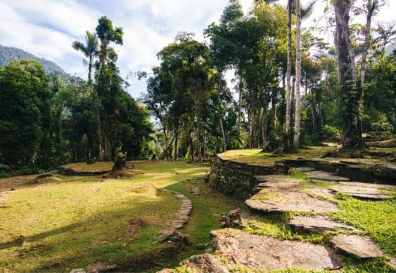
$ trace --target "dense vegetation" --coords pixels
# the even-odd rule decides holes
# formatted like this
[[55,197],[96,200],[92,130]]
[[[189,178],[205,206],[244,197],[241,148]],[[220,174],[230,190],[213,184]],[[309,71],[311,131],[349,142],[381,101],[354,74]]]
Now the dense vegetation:
[[[106,160],[111,159],[111,154],[120,149],[127,153],[130,158],[138,158],[144,156],[152,130],[152,125],[149,121],[149,113],[130,96],[125,90],[127,83],[119,76],[119,70],[116,65],[117,55],[108,45],[109,41],[107,37],[112,31],[122,45],[122,28],[114,29],[109,19],[102,17],[99,21],[97,30],[102,36],[98,36],[94,49],[98,52],[99,60],[91,60],[95,66],[94,72],[94,79],[87,82],[74,78],[66,80],[58,73],[47,75],[40,62],[31,60],[15,60],[8,65],[0,68],[0,163],[3,171],[34,172],[45,170],[70,162],[79,162],[83,161],[92,162],[97,159]],[[106,158],[102,157],[106,151]]]
[[[173,42],[159,52],[160,66],[154,68],[148,82],[147,94],[143,101],[158,120],[162,131],[157,136],[163,143],[163,158],[187,156],[194,160],[194,156],[202,156],[215,152],[244,147],[288,151],[304,145],[310,145],[327,138],[337,138],[341,140],[344,148],[365,149],[361,133],[371,131],[395,132],[395,75],[396,53],[386,55],[386,48],[394,39],[393,25],[380,25],[370,31],[371,20],[383,3],[370,1],[359,8],[346,1],[343,7],[354,11],[356,16],[367,16],[366,26],[343,22],[350,26],[347,34],[338,34],[346,30],[335,29],[336,34],[346,39],[353,49],[353,56],[348,56],[350,47],[333,48],[322,39],[314,36],[310,30],[302,31],[300,44],[295,38],[295,31],[288,31],[288,27],[296,22],[294,11],[268,1],[256,1],[250,13],[244,14],[238,1],[232,0],[225,9],[218,23],[213,23],[203,32],[209,40],[207,44],[196,41],[191,33],[180,33]],[[236,72],[234,80],[237,98],[233,97],[224,80],[224,72],[231,69]],[[297,11],[303,19],[309,15],[312,5]],[[339,66],[340,53],[342,58],[352,60],[349,66]],[[352,68],[358,74],[352,83],[349,72]],[[298,90],[301,84],[301,99]],[[288,23],[288,10],[291,15]]]
[[[23,168],[46,169],[65,163],[79,161],[112,160],[117,150],[127,152],[129,158],[151,158],[170,159],[185,158],[193,161],[215,153],[237,148],[256,148],[285,151],[316,143],[326,138],[337,138],[342,141],[344,148],[365,149],[362,132],[375,131],[396,132],[396,100],[395,89],[396,53],[386,54],[386,49],[395,39],[393,25],[371,26],[371,20],[382,6],[383,1],[370,0],[359,6],[349,1],[334,1],[334,13],[328,16],[339,42],[334,48],[308,30],[300,29],[300,21],[309,16],[312,5],[302,8],[296,0],[286,8],[272,1],[256,1],[252,9],[245,14],[237,0],[231,0],[224,10],[218,23],[213,23],[203,31],[208,43],[196,41],[193,33],[182,32],[177,35],[174,42],[164,47],[158,54],[160,64],[151,71],[138,73],[139,78],[147,78],[147,92],[139,103],[125,91],[128,84],[120,75],[117,65],[118,56],[112,46],[123,44],[123,30],[105,17],[99,19],[95,32],[86,31],[86,42],[75,41],[72,46],[86,57],[85,62],[88,66],[88,80],[66,80],[59,74],[46,75],[41,65],[36,62],[23,60],[15,61],[0,69],[0,163],[3,169],[10,167],[15,170]],[[224,74],[231,69],[235,72],[235,97],[227,85]],[[358,16],[366,18],[365,24],[352,24],[352,18]],[[159,123],[156,131],[149,120],[150,112]],[[351,14],[347,19],[336,15],[340,12]]]

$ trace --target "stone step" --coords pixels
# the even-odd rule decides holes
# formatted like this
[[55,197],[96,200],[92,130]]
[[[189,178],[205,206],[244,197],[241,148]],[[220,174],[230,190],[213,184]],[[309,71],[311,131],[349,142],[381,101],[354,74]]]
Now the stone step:
[[314,198],[305,193],[301,191],[295,190],[297,191],[291,191],[287,193],[279,191],[274,191],[270,192],[267,196],[261,193],[254,196],[250,199],[246,200],[245,203],[249,208],[256,211],[271,212],[312,212],[316,213],[335,212],[339,211],[338,207],[333,203],[326,201]]
[[[232,229],[216,230],[211,232],[213,244],[216,248],[216,253],[220,254],[213,257],[217,260],[227,260],[227,263],[223,264],[229,271],[237,265],[243,268],[248,268],[253,272],[260,271],[283,270],[291,267],[306,270],[330,270],[340,268],[343,264],[343,260],[332,250],[327,247],[304,242],[283,240],[268,236],[263,236],[251,234],[240,230]],[[197,272],[218,272],[209,269],[203,270]]]
[[306,172],[311,172],[315,171],[315,169],[310,167],[300,167],[296,168],[297,171]]
[[354,235],[338,234],[331,239],[331,243],[337,248],[347,253],[352,254],[359,257],[363,259],[368,258],[373,258],[385,256],[383,252],[377,244],[368,237],[364,237],[359,235]]
[[295,229],[299,229],[306,230],[312,232],[335,231],[342,231],[357,232],[358,230],[351,226],[333,221],[329,217],[322,215],[316,215],[312,216],[296,216],[290,221],[289,225]]
[[349,181],[349,178],[342,177],[335,175],[335,174],[323,171],[314,171],[310,173],[309,174],[309,178],[316,180],[329,181],[334,181],[338,182],[345,181]]
[[394,196],[383,191],[392,189],[396,190],[396,186],[384,185],[355,182],[342,182],[332,186],[329,188],[334,192],[339,192],[359,199],[366,200],[379,200],[390,199]]
[[161,231],[158,235],[158,242],[162,243],[169,239],[175,232],[177,229],[181,229],[184,225],[188,223],[193,206],[191,201],[186,197],[184,195],[177,192],[167,190],[163,189],[159,189],[162,191],[171,193],[178,199],[182,200],[182,203],[179,210],[176,213],[176,217],[172,220],[167,223],[167,228]]

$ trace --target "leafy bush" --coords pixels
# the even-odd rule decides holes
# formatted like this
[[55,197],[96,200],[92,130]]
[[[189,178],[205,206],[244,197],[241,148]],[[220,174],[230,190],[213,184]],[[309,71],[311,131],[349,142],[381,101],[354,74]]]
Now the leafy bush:
[[366,131],[387,132],[392,132],[394,129],[392,125],[389,121],[386,115],[386,114],[374,109],[372,109],[366,113],[363,117],[362,119],[364,128]]
[[330,125],[324,125],[322,129],[322,133],[324,138],[338,138],[340,136],[341,132],[338,128],[335,127]]
[[0,172],[8,172],[12,169],[8,166],[3,164],[0,164]]

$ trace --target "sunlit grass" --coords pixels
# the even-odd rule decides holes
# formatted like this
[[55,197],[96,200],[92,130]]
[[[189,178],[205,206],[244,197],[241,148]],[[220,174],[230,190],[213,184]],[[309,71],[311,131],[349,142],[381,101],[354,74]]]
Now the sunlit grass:
[[264,152],[260,149],[253,149],[233,150],[220,154],[221,158],[234,161],[254,164],[265,165],[273,165],[277,161],[287,159],[292,159],[303,158],[307,159],[318,158],[329,152],[333,152],[337,151],[338,147],[310,147],[307,149],[301,149],[295,153],[275,155],[272,153]]
[[[275,161],[288,160],[295,160],[299,158],[308,159],[315,159],[320,158],[325,161],[334,162],[339,162],[345,160],[352,162],[361,163],[361,167],[369,167],[366,163],[373,164],[387,163],[386,158],[382,157],[376,158],[367,155],[362,158],[350,158],[350,152],[343,153],[339,152],[337,158],[329,157],[321,158],[325,155],[329,153],[334,153],[339,151],[339,147],[319,147],[313,146],[305,149],[301,149],[294,153],[280,154],[268,152],[264,152],[260,149],[251,149],[231,150],[218,155],[224,159],[239,162],[260,165],[273,165]],[[374,152],[390,152],[395,151],[396,148],[371,148],[367,151]]]
[[396,257],[396,199],[380,201],[363,201],[345,195],[339,198],[338,202],[341,212],[331,215],[335,218],[339,220],[350,224],[360,229],[378,243],[384,251]]
[[[0,268],[13,272],[24,272],[51,271],[62,272],[69,271],[74,268],[86,268],[90,264],[98,261],[107,264],[115,264],[120,263],[143,250],[147,251],[156,247],[156,238],[160,230],[165,228],[167,222],[173,218],[180,205],[180,201],[174,198],[172,194],[156,191],[161,187],[165,187],[189,178],[207,173],[209,167],[188,164],[181,162],[135,162],[135,171],[140,174],[132,179],[105,179],[101,177],[72,177],[62,176],[56,181],[48,181],[9,192],[9,199],[0,203]],[[147,227],[138,227],[133,231],[128,221],[137,218],[148,222]]]

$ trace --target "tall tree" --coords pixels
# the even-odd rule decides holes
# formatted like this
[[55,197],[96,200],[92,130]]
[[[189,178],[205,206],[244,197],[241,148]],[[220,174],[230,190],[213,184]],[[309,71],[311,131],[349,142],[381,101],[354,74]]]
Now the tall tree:
[[99,42],[96,33],[92,33],[88,31],[86,31],[85,44],[81,42],[77,41],[73,41],[72,47],[76,50],[81,51],[88,60],[89,61],[83,61],[88,64],[88,83],[91,84],[92,82],[92,70],[94,62],[94,58],[98,56],[99,52]]
[[286,115],[285,126],[284,149],[285,152],[289,152],[291,147],[291,140],[290,136],[291,126],[291,116],[292,94],[292,89],[290,84],[291,80],[291,66],[292,62],[291,51],[292,51],[291,44],[292,36],[291,32],[292,18],[292,0],[288,0],[287,11],[288,16],[287,17],[287,61],[286,84]]
[[48,87],[47,77],[41,64],[37,61],[25,60],[11,62],[7,67],[0,67],[0,150],[4,158],[4,163],[15,167],[30,166],[34,165],[47,170],[49,163],[51,147],[50,130],[50,120],[51,120],[49,103],[51,96]]
[[335,41],[338,57],[338,78],[342,100],[342,106],[341,113],[343,120],[343,137],[342,135],[343,148],[355,148],[362,149],[365,147],[362,136],[362,112],[363,88],[366,66],[367,53],[370,44],[371,26],[371,21],[373,16],[380,6],[378,0],[367,0],[365,3],[366,23],[366,27],[364,31],[364,43],[362,49],[362,54],[360,70],[360,75],[358,75],[358,70],[356,65],[355,52],[351,39],[351,35],[349,26],[350,14],[354,1],[350,0],[334,0],[333,3],[335,15],[336,27]]
[[294,128],[293,149],[298,150],[300,142],[300,127],[301,105],[300,89],[301,75],[301,48],[300,50],[301,42],[301,17],[300,0],[295,0],[296,26],[296,32],[295,45],[296,55],[295,74],[296,72],[295,79],[295,124]]
[[[117,69],[115,63],[117,59],[117,55],[111,47],[109,47],[111,43],[120,44],[122,45],[123,41],[123,29],[119,27],[114,27],[111,20],[104,16],[98,20],[98,24],[96,28],[96,32],[100,42],[99,64],[98,65],[96,88],[95,88],[98,99],[98,113],[97,117],[99,144],[99,156],[100,160],[110,160],[111,156],[111,143],[110,134],[111,128],[109,128],[109,118],[107,114],[109,111],[103,107],[103,102],[108,101],[109,96],[113,95],[109,91],[109,84],[112,83],[111,79],[113,74],[118,77]],[[118,85],[123,81],[116,81]],[[107,71],[111,73],[106,73]]]

